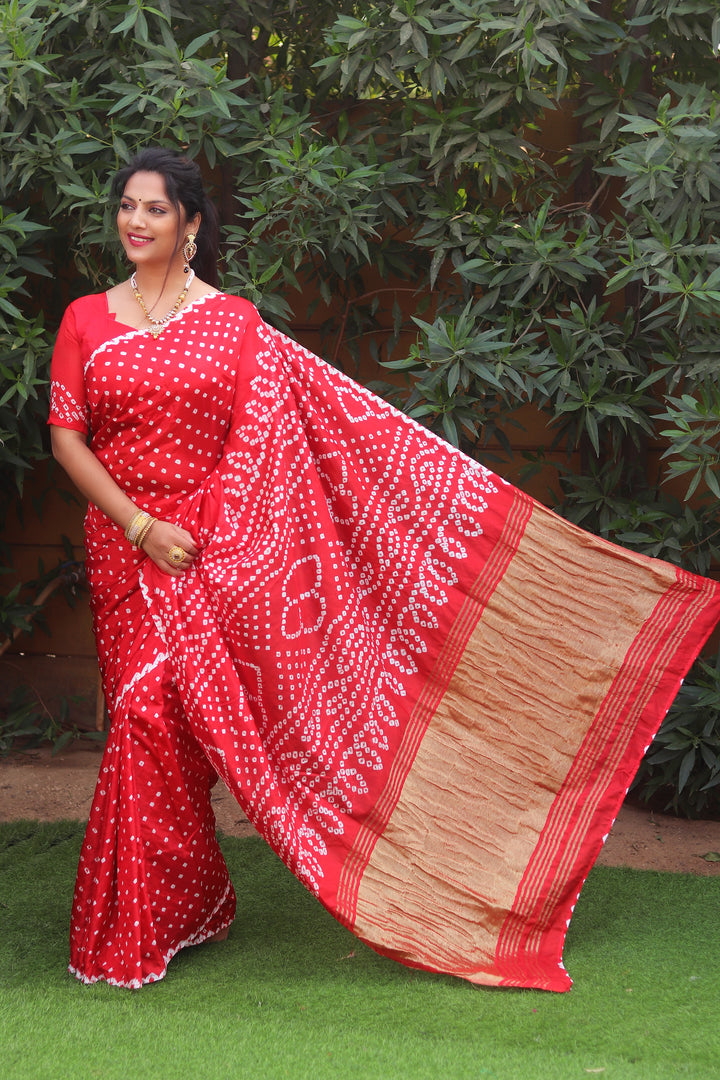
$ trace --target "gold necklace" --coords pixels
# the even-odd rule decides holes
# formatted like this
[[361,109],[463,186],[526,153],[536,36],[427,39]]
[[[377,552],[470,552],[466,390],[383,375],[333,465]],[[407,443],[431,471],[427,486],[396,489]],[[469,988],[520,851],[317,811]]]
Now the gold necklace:
[[194,271],[190,270],[188,277],[172,309],[164,316],[158,319],[150,315],[143,298],[138,288],[135,273],[130,277],[130,282],[135,298],[139,304],[146,318],[151,324],[150,330],[155,340],[170,320],[178,311],[186,297],[190,286],[195,276]]

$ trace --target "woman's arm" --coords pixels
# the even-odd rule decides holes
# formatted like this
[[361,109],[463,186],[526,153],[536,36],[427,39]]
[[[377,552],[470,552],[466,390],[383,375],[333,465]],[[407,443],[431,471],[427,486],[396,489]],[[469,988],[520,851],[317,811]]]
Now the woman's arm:
[[[86,443],[85,436],[79,431],[52,425],[51,436],[53,455],[82,494],[92,502],[121,528],[125,530],[138,508],[111,476]],[[142,549],[163,572],[172,576],[180,576],[188,569],[199,550],[186,530],[167,521],[156,520],[142,543]],[[186,551],[186,558],[179,566],[169,563],[167,556],[172,546],[180,546]]]

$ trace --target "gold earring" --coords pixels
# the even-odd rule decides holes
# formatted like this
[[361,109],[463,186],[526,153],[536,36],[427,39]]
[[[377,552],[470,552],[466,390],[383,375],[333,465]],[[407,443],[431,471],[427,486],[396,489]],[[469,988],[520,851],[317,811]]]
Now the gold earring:
[[185,263],[184,270],[186,274],[190,272],[190,263],[197,253],[197,246],[195,242],[196,236],[192,233],[187,235],[185,243],[182,250],[183,258]]

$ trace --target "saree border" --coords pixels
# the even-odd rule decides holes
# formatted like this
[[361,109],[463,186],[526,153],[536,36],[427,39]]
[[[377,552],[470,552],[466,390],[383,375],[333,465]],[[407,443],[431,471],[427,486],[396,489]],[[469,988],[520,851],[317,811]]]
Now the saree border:
[[[718,585],[676,567],[676,580],[663,594],[633,642],[595,718],[552,805],[534,852],[518,887],[513,906],[500,931],[494,960],[503,986],[536,986],[550,990],[567,990],[572,982],[562,963],[563,946],[574,907],[590,869],[603,844],[641,760],[677,692],[683,677],[715,625]],[[693,646],[683,651],[683,640],[696,623],[701,623]],[[667,671],[674,658],[675,670]]]
[[498,538],[481,572],[470,587],[413,708],[401,742],[378,800],[358,830],[353,844],[340,871],[335,915],[342,924],[352,929],[356,918],[358,890],[376,843],[383,832],[399,800],[403,787],[428,727],[446,690],[473,631],[519,545],[533,511],[534,499],[515,488],[513,500]]

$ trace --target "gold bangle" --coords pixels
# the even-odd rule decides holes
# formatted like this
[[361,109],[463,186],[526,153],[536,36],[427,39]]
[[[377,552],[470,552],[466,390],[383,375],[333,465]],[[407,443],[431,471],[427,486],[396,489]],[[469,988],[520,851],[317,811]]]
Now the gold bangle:
[[152,527],[155,523],[157,519],[150,517],[150,520],[146,523],[137,539],[135,547],[141,548]]
[[139,539],[143,536],[149,525],[153,523],[155,519],[145,511],[137,511],[131,520],[125,532],[125,536],[132,545],[138,547],[139,545]]
[[131,540],[131,537],[140,518],[143,517],[145,512],[140,510],[136,510],[129,522],[124,532],[126,539]]
[[137,540],[147,522],[147,516],[144,514],[138,518],[133,527],[129,530],[128,539],[133,546],[137,546]]

